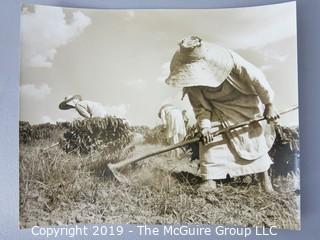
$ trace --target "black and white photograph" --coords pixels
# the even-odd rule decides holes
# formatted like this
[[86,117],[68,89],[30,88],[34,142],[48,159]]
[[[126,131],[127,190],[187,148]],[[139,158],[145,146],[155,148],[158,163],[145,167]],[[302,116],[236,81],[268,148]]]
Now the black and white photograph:
[[76,224],[212,224],[246,227],[259,227],[300,230],[300,173],[300,162],[296,11],[295,1],[264,6],[216,9],[102,9],[70,8],[25,4],[21,6],[21,48],[19,150],[19,228],[30,228],[34,226],[56,226]]

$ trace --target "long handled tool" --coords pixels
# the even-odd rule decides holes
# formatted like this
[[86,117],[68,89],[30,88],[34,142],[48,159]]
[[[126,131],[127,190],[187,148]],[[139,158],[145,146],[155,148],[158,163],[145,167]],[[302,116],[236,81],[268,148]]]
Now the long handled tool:
[[[118,169],[130,164],[136,162],[149,158],[153,156],[161,154],[190,144],[199,142],[203,139],[200,137],[195,137],[195,138],[175,144],[171,146],[155,152],[150,153],[146,155],[139,157],[140,158],[127,159],[117,163],[111,163],[107,165],[108,169],[107,168],[108,173],[109,173],[116,178],[119,182],[124,183],[129,181],[123,175],[119,173]],[[247,121],[232,125],[228,127],[215,131],[211,133],[212,137],[214,137],[229,131],[249,125],[255,122],[259,122],[266,119],[265,117],[261,117],[259,118]],[[295,106],[280,112],[279,114],[282,115],[292,111],[298,109],[298,106]]]

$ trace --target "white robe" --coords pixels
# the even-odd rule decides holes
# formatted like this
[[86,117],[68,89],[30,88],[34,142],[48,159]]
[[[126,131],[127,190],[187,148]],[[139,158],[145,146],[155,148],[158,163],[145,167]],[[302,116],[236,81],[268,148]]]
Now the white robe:
[[95,102],[87,100],[83,100],[76,103],[75,106],[76,111],[82,116],[86,118],[97,117],[106,117],[107,115],[107,113],[103,105],[97,102]]
[[[203,86],[188,88],[185,89],[185,93],[187,93],[197,119],[200,128],[208,128],[212,127],[216,130],[230,125],[249,120],[262,116],[263,104],[271,103],[273,98],[273,91],[261,71],[236,54],[232,52],[234,63],[234,68],[228,77],[219,87],[215,88]],[[204,179],[219,179],[226,178],[228,173],[231,177],[267,171],[272,163],[268,153],[275,139],[275,133],[273,127],[265,122],[261,122],[253,126],[242,128],[231,133],[216,137],[214,141],[206,145],[200,144],[200,170],[201,174]]]
[[182,140],[186,135],[186,131],[183,116],[181,111],[175,107],[173,106],[170,106],[163,108],[160,113],[160,115],[162,122],[165,126],[166,128],[166,137],[170,145],[171,144],[175,144]]

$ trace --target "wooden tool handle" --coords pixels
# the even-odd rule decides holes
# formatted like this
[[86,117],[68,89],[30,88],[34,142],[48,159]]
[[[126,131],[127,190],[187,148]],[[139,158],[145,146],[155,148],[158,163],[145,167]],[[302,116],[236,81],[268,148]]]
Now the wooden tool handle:
[[197,137],[190,140],[184,141],[182,142],[171,146],[163,149],[143,156],[139,158],[129,159],[116,163],[112,164],[108,164],[112,166],[112,168],[120,168],[127,165],[150,157],[167,152],[168,152],[177,148],[179,148],[190,144],[199,142],[201,140],[200,137]]
[[[190,140],[184,141],[180,143],[171,146],[155,152],[139,157],[140,158],[127,159],[117,163],[112,164],[108,164],[109,168],[117,169],[125,166],[134,162],[136,162],[153,156],[167,152],[190,144],[200,142],[202,138],[198,137],[197,137]],[[226,132],[229,131],[242,127],[246,126],[252,123],[261,121],[265,120],[265,117],[261,117],[256,119],[250,120],[236,124],[230,126],[211,133],[213,136],[217,136]],[[278,113],[281,115],[292,111],[298,109],[298,108],[299,107],[295,106]]]

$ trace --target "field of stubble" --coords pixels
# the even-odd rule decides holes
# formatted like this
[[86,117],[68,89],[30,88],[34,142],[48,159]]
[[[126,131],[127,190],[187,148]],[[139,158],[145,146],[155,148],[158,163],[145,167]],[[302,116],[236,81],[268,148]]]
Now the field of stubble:
[[[57,137],[50,140],[40,140],[27,144],[20,144],[20,228],[27,228],[37,225],[41,226],[83,223],[178,224],[222,224],[246,226],[274,226],[278,228],[299,229],[299,197],[294,190],[294,181],[297,176],[279,177],[273,181],[276,194],[267,194],[262,191],[254,176],[250,176],[223,181],[218,183],[219,191],[212,193],[198,193],[197,190],[200,180],[197,174],[197,163],[189,160],[188,156],[180,160],[171,158],[169,154],[165,154],[151,158],[124,169],[122,173],[130,180],[130,184],[121,184],[110,178],[104,172],[106,164],[103,156],[99,154],[84,156],[73,154],[68,154],[57,146],[45,151],[40,150],[49,146],[57,139],[61,132],[56,132]],[[141,144],[136,146],[132,156],[137,156],[162,148],[158,145]]]

